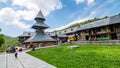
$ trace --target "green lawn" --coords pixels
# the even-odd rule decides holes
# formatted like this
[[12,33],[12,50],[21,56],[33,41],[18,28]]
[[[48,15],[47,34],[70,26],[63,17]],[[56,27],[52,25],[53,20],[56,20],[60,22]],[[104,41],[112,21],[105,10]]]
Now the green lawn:
[[110,46],[104,45],[79,45],[80,47],[81,48],[77,48],[72,50],[68,49],[69,48],[67,47],[71,45],[65,45],[63,46],[54,47],[50,48],[42,49],[34,51],[27,52],[32,55],[49,63],[57,67],[58,68],[120,68],[120,46],[108,45]]

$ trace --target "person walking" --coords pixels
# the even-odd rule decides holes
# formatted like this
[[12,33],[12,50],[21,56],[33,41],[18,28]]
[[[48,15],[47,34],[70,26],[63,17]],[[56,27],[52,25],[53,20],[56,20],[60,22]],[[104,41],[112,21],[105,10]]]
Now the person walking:
[[42,43],[39,43],[39,48],[43,47],[42,46]]
[[35,49],[35,46],[33,44],[32,46],[32,51],[36,50]]
[[18,53],[18,48],[15,49],[15,54],[14,54],[16,59],[17,59]]

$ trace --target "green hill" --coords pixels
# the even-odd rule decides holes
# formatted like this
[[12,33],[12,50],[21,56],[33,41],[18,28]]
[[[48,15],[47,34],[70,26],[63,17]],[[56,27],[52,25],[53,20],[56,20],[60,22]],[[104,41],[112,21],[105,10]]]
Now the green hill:
[[109,17],[107,16],[103,17],[105,18],[96,18],[84,21],[85,22],[79,22],[68,27],[60,30],[56,30],[52,32],[56,32],[64,30],[75,27],[80,26],[86,24],[91,23],[95,21],[101,20]]
[[5,45],[10,45],[11,46],[12,45],[17,46],[19,42],[18,43],[18,38],[16,37],[5,36]]
[[0,52],[1,52],[5,51],[5,47],[8,46],[18,46],[19,42],[18,43],[18,38],[16,37],[5,36],[4,39],[5,37],[5,44],[0,47]]

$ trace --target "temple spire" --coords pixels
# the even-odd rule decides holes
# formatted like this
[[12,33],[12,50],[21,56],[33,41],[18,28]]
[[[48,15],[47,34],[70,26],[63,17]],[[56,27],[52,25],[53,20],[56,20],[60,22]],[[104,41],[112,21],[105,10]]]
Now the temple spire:
[[34,29],[39,30],[43,30],[47,28],[49,28],[49,26],[48,25],[44,23],[45,19],[41,11],[42,10],[40,10],[35,18],[36,23],[31,27]]
[[52,42],[56,43],[55,40],[44,32],[45,28],[46,29],[50,27],[48,25],[44,23],[45,19],[41,11],[41,9],[35,18],[36,23],[31,27],[36,30],[35,34],[24,42],[39,42],[37,43],[42,42]]
[[36,16],[35,18],[36,19],[34,20],[39,19],[45,20],[45,19],[41,11],[41,9]]

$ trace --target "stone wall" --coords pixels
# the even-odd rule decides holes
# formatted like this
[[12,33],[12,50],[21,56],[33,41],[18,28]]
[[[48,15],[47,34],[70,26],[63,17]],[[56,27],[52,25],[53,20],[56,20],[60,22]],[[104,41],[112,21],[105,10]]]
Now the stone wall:
[[42,47],[49,46],[56,45],[56,44],[55,40],[54,42],[44,42],[38,43],[34,43],[32,44],[36,47]]
[[42,47],[47,46],[57,45],[56,44],[56,42],[43,42],[43,43]]

